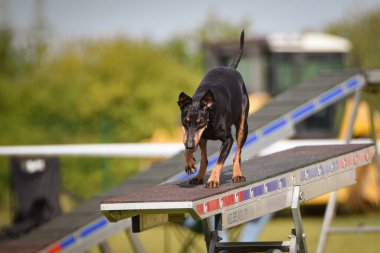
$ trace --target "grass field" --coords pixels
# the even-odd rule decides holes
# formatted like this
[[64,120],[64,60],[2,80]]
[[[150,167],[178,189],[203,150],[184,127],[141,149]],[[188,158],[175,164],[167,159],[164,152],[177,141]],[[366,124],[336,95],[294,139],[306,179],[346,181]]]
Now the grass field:
[[[206,251],[203,234],[191,232],[188,228],[174,224],[168,224],[141,233],[137,235],[147,253],[180,253],[184,252],[195,253],[201,253]],[[366,234],[356,233],[354,234],[337,234],[329,236],[325,253],[345,252],[348,253],[354,252],[367,253],[380,253],[380,233]],[[293,226],[293,221],[291,216],[288,211],[272,219],[263,230],[258,241],[277,241],[288,240],[288,236]],[[356,226],[361,225],[376,226],[380,226],[380,212],[371,212],[373,213],[349,215],[337,215],[333,221],[333,226]],[[317,247],[323,219],[322,215],[311,215],[303,214],[302,218],[309,252],[315,252]],[[108,241],[113,253],[126,252],[133,252],[131,245],[125,233],[121,232],[111,237]],[[4,209],[0,209],[0,227],[9,224],[10,216],[10,212]],[[238,237],[240,230],[239,226],[230,230],[229,233],[232,240]],[[99,248],[95,247],[88,251],[91,253],[100,253]],[[65,207],[73,205],[64,199],[64,203]],[[302,213],[306,209],[301,208]],[[188,238],[194,238],[193,242]]]
[[[172,224],[168,224],[148,231],[143,232],[138,235],[146,252],[163,253],[181,253],[183,252],[196,253],[206,252],[203,234],[194,234],[184,227]],[[380,252],[380,234],[365,234],[355,233],[357,234],[333,235],[329,236],[325,253],[346,252],[376,253]],[[291,228],[293,228],[293,222],[291,217],[287,215],[273,218],[264,229],[259,239],[261,241],[266,241],[287,240],[290,233]],[[363,225],[380,226],[380,213],[372,213],[370,214],[364,214],[337,216],[333,222],[333,226],[352,226]],[[316,250],[322,224],[322,216],[304,216],[303,219],[304,228],[307,236],[307,244],[309,252],[315,252]],[[109,240],[112,252],[134,252],[124,233],[119,233]],[[239,228],[234,228],[229,232],[232,238],[237,236],[240,230]],[[187,250],[185,247],[190,241],[190,237],[194,237],[194,241],[189,244]],[[90,253],[100,252],[97,248],[93,248]]]

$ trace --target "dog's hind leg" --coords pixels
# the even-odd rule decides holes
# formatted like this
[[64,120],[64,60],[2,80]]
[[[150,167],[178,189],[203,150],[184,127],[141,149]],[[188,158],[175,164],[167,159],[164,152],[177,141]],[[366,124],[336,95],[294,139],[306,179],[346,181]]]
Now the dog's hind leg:
[[204,178],[208,164],[207,153],[207,140],[202,138],[201,137],[199,144],[201,151],[201,163],[200,168],[198,173],[195,177],[190,180],[189,184],[203,184],[204,180]]
[[243,109],[240,120],[241,121],[236,124],[235,123],[236,131],[236,137],[237,143],[235,156],[233,160],[233,171],[232,182],[234,183],[243,182],[246,180],[242,173],[241,168],[241,152],[242,148],[244,145],[247,138],[248,133],[247,114],[245,110]]

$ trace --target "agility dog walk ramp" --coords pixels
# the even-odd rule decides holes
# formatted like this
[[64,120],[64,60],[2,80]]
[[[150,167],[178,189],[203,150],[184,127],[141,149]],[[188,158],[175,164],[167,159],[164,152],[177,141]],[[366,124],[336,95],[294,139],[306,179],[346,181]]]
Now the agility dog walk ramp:
[[[149,169],[144,172],[129,178],[122,184],[99,196],[93,198],[80,205],[72,211],[59,217],[44,225],[27,235],[17,240],[6,242],[0,245],[0,252],[80,252],[90,248],[104,241],[117,232],[129,229],[131,224],[129,219],[116,223],[110,223],[100,214],[99,207],[101,200],[114,196],[117,196],[170,181],[185,179],[189,177],[184,171],[183,153],[179,153],[170,159],[153,164]],[[365,84],[365,77],[362,71],[354,70],[352,71],[343,71],[323,72],[310,82],[299,85],[286,91],[273,99],[261,109],[249,117],[249,134],[241,156],[243,161],[256,155],[263,149],[281,139],[291,137],[294,133],[294,126],[301,121],[328,106],[342,100],[360,90]],[[215,164],[220,145],[218,142],[208,142],[209,169]],[[234,147],[231,153],[225,165],[231,164],[234,151]]]
[[[231,183],[232,166],[226,167],[223,173],[221,187],[214,189],[206,189],[203,185],[189,186],[188,180],[175,182],[145,189],[105,200],[101,203],[101,211],[112,223],[132,216],[133,232],[139,232],[154,227],[172,219],[176,221],[185,214],[190,214],[195,220],[204,220],[216,215],[214,232],[204,231],[209,253],[224,249],[234,252],[263,250],[278,249],[285,252],[306,252],[307,250],[299,212],[299,201],[303,202],[350,185],[356,182],[356,168],[370,163],[375,153],[375,147],[371,144],[353,144],[349,145],[311,146],[300,147],[262,157],[251,159],[241,164],[247,180],[243,183]],[[284,242],[266,243],[268,248],[263,248],[264,243],[254,244],[219,243],[215,231],[232,227],[269,213],[284,209],[291,206],[294,213],[295,225],[294,241]]]

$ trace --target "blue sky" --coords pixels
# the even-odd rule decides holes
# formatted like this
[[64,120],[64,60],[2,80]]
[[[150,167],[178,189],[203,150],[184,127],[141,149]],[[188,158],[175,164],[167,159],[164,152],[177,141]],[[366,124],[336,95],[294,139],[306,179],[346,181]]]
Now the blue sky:
[[[379,0],[320,0],[316,1],[306,0],[195,0],[188,1],[178,0],[139,0],[135,1],[123,0],[38,0],[44,2],[44,16],[49,26],[51,39],[66,40],[79,37],[99,37],[121,35],[125,34],[135,38],[148,37],[155,41],[163,41],[178,33],[190,31],[201,24],[211,12],[235,24],[244,18],[251,22],[252,33],[259,34],[267,34],[275,32],[299,32],[306,29],[321,30],[329,23],[360,10],[380,5]],[[8,19],[12,26],[17,29],[18,34],[25,35],[32,23],[35,11],[34,5],[37,0],[0,0],[3,4],[3,10],[0,15],[7,13]]]

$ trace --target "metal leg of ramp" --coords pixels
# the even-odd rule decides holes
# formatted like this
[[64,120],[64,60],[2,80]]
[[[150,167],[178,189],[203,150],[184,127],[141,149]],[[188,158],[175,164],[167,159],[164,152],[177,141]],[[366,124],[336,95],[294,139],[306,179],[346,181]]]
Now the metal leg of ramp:
[[101,253],[112,253],[111,249],[108,243],[109,242],[103,241],[105,242],[100,243],[98,246]]
[[139,239],[136,234],[133,233],[131,228],[127,228],[125,231],[127,237],[132,247],[134,252],[137,253],[145,253],[145,251],[142,245],[140,240]]
[[303,198],[302,193],[299,186],[295,186],[294,189],[292,201],[292,206],[291,206],[294,224],[295,226],[295,234],[297,242],[298,247],[295,252],[302,252],[307,253],[307,249],[306,242],[305,238],[306,238],[303,227],[302,222],[300,210],[300,202]]
[[256,242],[220,242],[221,238],[219,237],[217,228],[219,227],[218,223],[222,221],[218,214],[215,218],[215,227],[213,231],[211,231],[210,223],[208,218],[201,221],[204,233],[206,245],[209,253],[219,252],[223,251],[230,252],[274,252],[278,251],[282,252],[299,253],[307,253],[306,238],[303,228],[300,210],[300,204],[302,200],[302,193],[300,190],[300,186],[295,186],[293,191],[291,207],[295,229],[292,229],[291,234],[289,237],[289,241]]
[[332,192],[329,199],[328,205],[327,205],[325,213],[321,232],[319,242],[318,241],[317,253],[322,253],[324,250],[326,244],[328,232],[330,227],[331,222],[335,213],[335,210],[337,194],[336,192]]
[[[329,234],[336,233],[369,233],[380,232],[380,227],[344,227],[346,228],[331,227],[331,223],[335,215],[337,198],[337,192],[332,192],[329,199],[326,209],[325,213],[321,232],[320,237],[317,248],[317,253],[323,253],[327,242],[327,238]],[[349,124],[345,138],[346,143],[349,144],[352,138],[353,127],[356,117],[359,105],[361,94],[361,90],[357,90],[355,94],[354,99],[352,106],[352,112],[351,112]],[[376,142],[376,134],[374,122],[374,113],[373,109],[371,105],[369,105],[370,111],[371,137],[375,144]],[[378,169],[379,174],[379,165],[378,161],[377,156],[374,156],[374,161]],[[375,147],[376,151],[375,154],[379,154],[378,153],[376,144]]]

